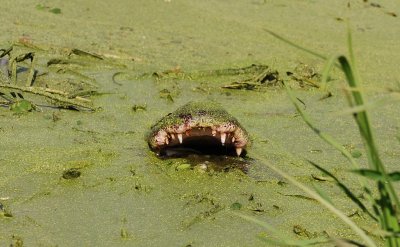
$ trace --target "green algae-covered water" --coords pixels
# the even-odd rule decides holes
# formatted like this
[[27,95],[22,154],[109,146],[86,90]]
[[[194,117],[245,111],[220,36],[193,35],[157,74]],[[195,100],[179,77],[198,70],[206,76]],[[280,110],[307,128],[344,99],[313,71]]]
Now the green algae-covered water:
[[[371,116],[382,157],[389,170],[398,169],[399,149],[400,107],[398,103],[400,51],[398,25],[399,4],[394,1],[382,1],[378,7],[366,1],[246,1],[121,0],[114,3],[87,0],[81,1],[4,1],[1,5],[0,48],[7,48],[15,43],[15,52],[35,51],[38,73],[48,73],[37,79],[44,85],[67,91],[89,89],[95,91],[90,98],[97,111],[77,111],[40,107],[41,111],[16,114],[5,107],[0,108],[0,201],[3,213],[0,217],[0,246],[31,246],[268,246],[258,236],[273,236],[267,229],[232,214],[233,210],[266,222],[293,239],[311,239],[319,237],[358,238],[342,222],[301,191],[268,169],[258,158],[264,159],[310,186],[314,183],[326,190],[338,207],[364,228],[372,229],[379,227],[363,213],[331,182],[304,160],[309,159],[327,168],[357,192],[355,178],[347,172],[350,167],[346,160],[331,147],[320,140],[301,120],[280,84],[248,86],[238,90],[223,87],[259,74],[241,73],[252,64],[263,65],[279,74],[279,79],[293,86],[306,111],[318,123],[318,127],[334,136],[348,149],[361,151],[360,163],[366,166],[366,159],[356,127],[350,115],[341,113],[347,106],[341,90],[345,82],[339,71],[333,71],[329,89],[334,96],[321,100],[327,93],[298,79],[301,68],[309,68],[317,74],[321,72],[325,62],[286,44],[267,33],[265,29],[271,30],[295,42],[327,55],[346,53],[346,19],[352,27],[357,61],[370,101],[385,102],[371,109]],[[245,160],[203,157],[198,159],[159,159],[148,147],[145,136],[154,122],[192,99],[216,101],[237,118],[250,134],[253,144]],[[234,168],[204,171],[195,167],[202,162],[221,163],[245,163],[250,167],[246,173]],[[103,60],[67,54],[74,48],[101,56]],[[24,92],[25,98],[41,105],[52,105],[51,101]],[[48,65],[55,58],[75,61],[66,64]],[[64,85],[59,79],[68,77],[59,70],[71,72]],[[0,88],[0,92],[8,94],[10,90]]]

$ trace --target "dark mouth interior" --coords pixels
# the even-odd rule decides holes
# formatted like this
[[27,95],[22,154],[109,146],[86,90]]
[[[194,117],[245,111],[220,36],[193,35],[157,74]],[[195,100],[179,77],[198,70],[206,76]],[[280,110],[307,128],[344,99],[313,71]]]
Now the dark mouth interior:
[[[218,155],[237,156],[235,149],[235,146],[231,143],[227,143],[223,146],[220,139],[221,138],[212,136],[204,135],[206,136],[198,136],[188,137],[184,138],[183,144],[174,145],[170,145],[163,148],[160,153],[161,156],[170,157],[185,157],[192,154],[205,155]],[[246,155],[245,149],[241,155],[242,156]]]

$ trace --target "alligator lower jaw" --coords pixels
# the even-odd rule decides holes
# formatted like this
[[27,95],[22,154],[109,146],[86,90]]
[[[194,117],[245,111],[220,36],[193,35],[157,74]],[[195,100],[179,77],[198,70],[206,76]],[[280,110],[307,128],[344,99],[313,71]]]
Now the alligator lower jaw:
[[151,149],[162,150],[177,148],[185,148],[195,150],[201,153],[236,153],[237,157],[241,155],[247,143],[247,141],[240,135],[242,130],[238,128],[234,131],[218,131],[214,128],[208,127],[195,127],[178,133],[170,130],[159,130],[154,137],[154,144]]

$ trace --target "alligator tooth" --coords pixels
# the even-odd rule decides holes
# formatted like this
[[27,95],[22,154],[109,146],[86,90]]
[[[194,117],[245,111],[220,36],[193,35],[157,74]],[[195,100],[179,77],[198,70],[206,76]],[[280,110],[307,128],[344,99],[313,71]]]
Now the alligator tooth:
[[226,133],[221,132],[221,142],[223,146],[225,143],[226,137]]
[[170,134],[173,141],[174,139],[175,141],[175,135],[174,134]]
[[181,145],[183,140],[182,139],[183,137],[181,133],[177,134],[179,141],[179,142]]
[[232,137],[232,143],[236,142],[235,141],[235,137]]
[[242,148],[236,148],[237,157],[238,155],[239,157],[242,152]]
[[216,136],[216,132],[217,134],[216,130],[212,130],[212,136]]
[[165,139],[165,143],[168,145],[169,144],[169,140],[167,136]]

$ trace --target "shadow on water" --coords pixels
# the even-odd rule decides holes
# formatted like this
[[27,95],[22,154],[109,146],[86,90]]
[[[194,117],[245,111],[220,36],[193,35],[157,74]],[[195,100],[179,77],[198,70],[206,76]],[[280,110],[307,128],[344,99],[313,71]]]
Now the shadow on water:
[[256,159],[248,155],[247,151],[244,150],[240,157],[237,156],[233,147],[221,146],[219,142],[218,145],[205,145],[200,146],[194,145],[188,141],[186,145],[168,148],[160,151],[159,158],[163,160],[173,160],[177,158],[181,158],[185,159],[187,164],[190,164],[190,169],[198,169],[207,172],[230,172],[235,170],[239,170],[258,182],[273,181],[282,180],[282,178]]

